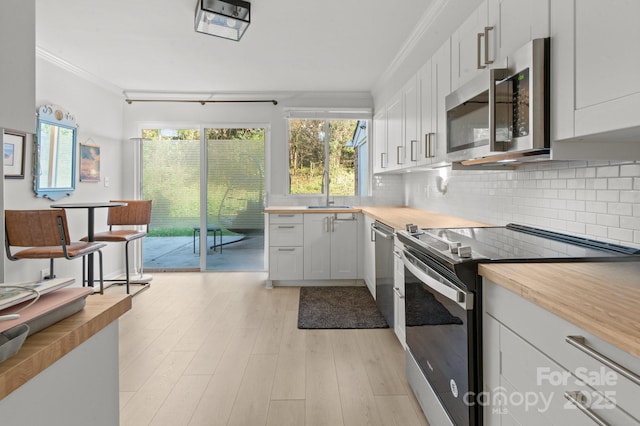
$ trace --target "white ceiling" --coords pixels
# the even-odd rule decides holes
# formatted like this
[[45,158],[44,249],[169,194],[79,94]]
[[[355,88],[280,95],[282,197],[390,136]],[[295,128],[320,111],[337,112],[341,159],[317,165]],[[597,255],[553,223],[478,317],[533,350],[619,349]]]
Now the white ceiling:
[[36,41],[40,55],[70,65],[118,90],[129,92],[188,93],[271,93],[287,91],[331,91],[368,92],[394,60],[434,0],[251,0],[251,24],[240,43],[194,32],[195,0],[36,0]]

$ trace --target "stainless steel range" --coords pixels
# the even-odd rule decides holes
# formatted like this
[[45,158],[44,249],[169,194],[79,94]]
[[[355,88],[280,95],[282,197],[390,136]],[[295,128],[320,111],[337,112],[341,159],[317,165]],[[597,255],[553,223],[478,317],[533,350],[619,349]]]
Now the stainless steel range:
[[481,306],[482,294],[481,278],[478,274],[478,264],[492,262],[559,262],[640,260],[640,250],[520,225],[510,224],[503,227],[444,229],[423,229],[416,232],[399,231],[395,234],[404,245],[406,331],[408,379],[430,422],[434,424],[482,425],[482,407],[474,399],[482,389],[482,310]]

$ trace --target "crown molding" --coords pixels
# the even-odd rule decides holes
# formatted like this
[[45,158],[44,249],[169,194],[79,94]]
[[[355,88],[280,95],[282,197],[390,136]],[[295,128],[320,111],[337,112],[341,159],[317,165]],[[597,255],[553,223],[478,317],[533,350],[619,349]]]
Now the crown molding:
[[36,46],[36,56],[73,74],[81,78],[97,85],[108,91],[122,96],[123,92],[123,89],[111,83],[92,74],[81,68],[76,66],[39,46]]
[[412,32],[389,65],[377,80],[373,87],[372,93],[377,92],[381,86],[388,82],[392,77],[400,68],[410,55],[413,54],[416,46],[434,24],[444,11],[450,0],[434,0],[432,4],[425,12]]

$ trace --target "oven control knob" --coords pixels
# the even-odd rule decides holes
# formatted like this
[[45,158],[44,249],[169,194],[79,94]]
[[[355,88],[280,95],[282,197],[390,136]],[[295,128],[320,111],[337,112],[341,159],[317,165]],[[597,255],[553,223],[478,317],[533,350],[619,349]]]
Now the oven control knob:
[[458,248],[458,253],[459,257],[464,258],[471,258],[472,254],[472,251],[470,246],[461,246],[459,247]]
[[461,245],[461,243],[459,242],[449,242],[449,248],[451,253],[454,254],[458,254],[458,250]]

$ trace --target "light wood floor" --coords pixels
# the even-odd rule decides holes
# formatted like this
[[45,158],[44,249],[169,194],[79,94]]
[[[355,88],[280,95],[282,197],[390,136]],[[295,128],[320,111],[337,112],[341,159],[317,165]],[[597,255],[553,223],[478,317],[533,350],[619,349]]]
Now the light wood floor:
[[355,330],[298,330],[297,325],[299,287],[279,287],[269,290],[264,287],[266,273],[154,273],[151,288],[133,298],[133,308],[120,319],[120,416],[122,425],[240,425],[244,426],[361,425],[399,426],[426,425],[426,421],[405,379],[404,352],[391,329]]

